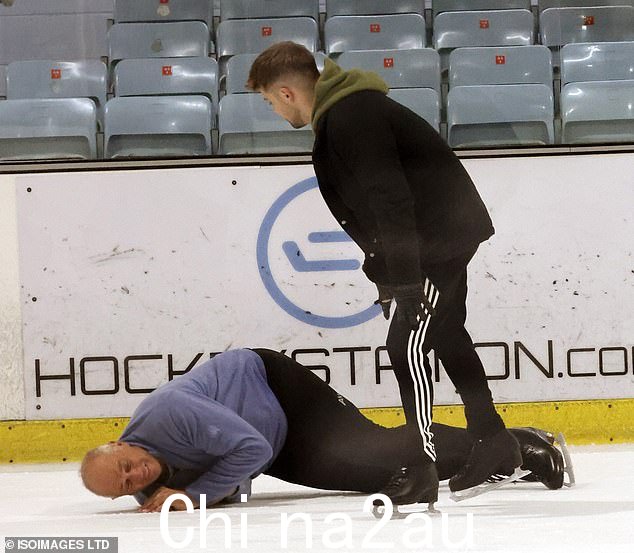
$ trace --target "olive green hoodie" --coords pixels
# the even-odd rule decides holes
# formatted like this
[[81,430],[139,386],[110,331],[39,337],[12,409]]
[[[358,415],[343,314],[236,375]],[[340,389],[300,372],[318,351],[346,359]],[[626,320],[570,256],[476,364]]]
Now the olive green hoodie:
[[387,85],[379,75],[373,72],[356,69],[345,71],[330,59],[326,59],[323,71],[315,86],[315,99],[312,114],[312,126],[315,131],[321,116],[336,103],[351,94],[363,90],[376,90],[387,94],[389,89]]

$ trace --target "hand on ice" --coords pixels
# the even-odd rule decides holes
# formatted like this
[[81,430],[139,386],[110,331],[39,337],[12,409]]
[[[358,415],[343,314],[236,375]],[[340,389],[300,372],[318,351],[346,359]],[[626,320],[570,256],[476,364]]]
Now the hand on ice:
[[[157,489],[145,502],[138,510],[141,512],[160,512],[164,502],[173,494],[179,493],[184,494],[184,490],[173,489],[161,486]],[[170,510],[178,511],[182,511],[186,510],[186,504],[181,500],[174,500],[171,505]]]

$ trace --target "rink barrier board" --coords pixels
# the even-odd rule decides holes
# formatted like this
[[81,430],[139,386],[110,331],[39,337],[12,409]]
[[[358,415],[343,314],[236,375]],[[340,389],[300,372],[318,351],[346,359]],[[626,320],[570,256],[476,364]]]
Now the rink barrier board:
[[[634,417],[634,399],[618,399],[528,403],[496,404],[497,409],[507,426],[533,426],[564,434],[568,443],[577,445],[588,444],[634,443],[634,426],[631,422]],[[72,419],[33,421],[0,421],[0,464],[25,463],[78,462],[87,450],[111,440],[116,440],[128,423],[129,418],[105,418],[101,419]],[[404,424],[402,408],[371,408],[361,410],[368,418],[381,425],[391,427]],[[463,408],[459,405],[434,406],[434,422],[462,427],[466,425]]]

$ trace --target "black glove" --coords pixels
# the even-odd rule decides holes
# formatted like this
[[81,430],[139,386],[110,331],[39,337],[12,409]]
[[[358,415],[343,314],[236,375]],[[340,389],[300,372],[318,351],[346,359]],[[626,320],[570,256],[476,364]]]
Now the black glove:
[[380,305],[385,319],[389,321],[390,314],[390,310],[393,297],[392,291],[389,287],[377,283],[376,285],[378,293],[378,297],[373,304]]
[[434,307],[425,295],[422,284],[415,284],[411,285],[401,285],[392,287],[394,298],[397,304],[397,316],[399,321],[405,323],[414,331],[418,328],[420,320],[424,320],[428,315],[434,315],[435,311]]

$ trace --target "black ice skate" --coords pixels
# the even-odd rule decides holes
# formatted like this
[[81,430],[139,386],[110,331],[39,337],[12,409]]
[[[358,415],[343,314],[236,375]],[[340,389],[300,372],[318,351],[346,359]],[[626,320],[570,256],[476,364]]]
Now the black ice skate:
[[[573,468],[563,435],[559,434],[556,439],[552,433],[532,427],[521,427],[508,430],[517,438],[520,445],[522,456],[522,469],[530,470],[532,473],[522,478],[523,480],[543,483],[549,489],[559,489],[563,486],[570,487],[575,483]],[[568,482],[564,482],[566,473],[568,477]],[[562,450],[557,449],[557,444]]]
[[[398,469],[379,493],[388,497],[393,504],[397,506],[424,503],[428,504],[427,512],[435,514],[434,504],[437,500],[439,481],[435,463],[428,462],[419,464],[404,466]],[[373,503],[375,516],[379,516],[383,513],[381,509],[386,506],[381,499],[375,499]],[[417,507],[416,511],[422,511]]]
[[[449,497],[455,501],[459,501],[477,496],[529,475],[530,471],[521,469],[522,457],[517,439],[508,430],[504,429],[490,437],[476,441],[469,456],[467,462],[461,470],[449,480],[449,486],[452,493]],[[486,481],[493,475],[505,475],[505,479],[492,483]]]

